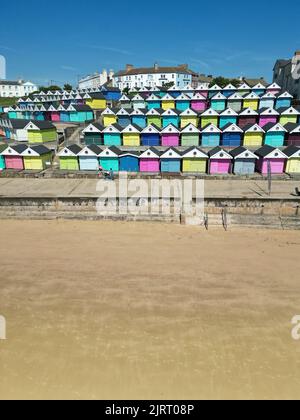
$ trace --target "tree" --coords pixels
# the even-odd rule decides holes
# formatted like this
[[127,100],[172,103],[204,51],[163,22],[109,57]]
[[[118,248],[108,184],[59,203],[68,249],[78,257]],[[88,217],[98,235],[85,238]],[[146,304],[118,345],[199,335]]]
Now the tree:
[[67,83],[67,84],[64,85],[64,90],[67,91],[72,91],[73,90],[73,86],[72,85]]
[[167,83],[163,83],[163,87],[167,89],[169,89],[174,86],[174,82],[169,82]]
[[222,88],[224,88],[226,85],[231,84],[236,87],[237,87],[241,84],[240,80],[236,79],[230,79],[220,76],[218,77],[213,79],[213,80],[210,85],[210,87],[214,86],[216,84],[220,86]]

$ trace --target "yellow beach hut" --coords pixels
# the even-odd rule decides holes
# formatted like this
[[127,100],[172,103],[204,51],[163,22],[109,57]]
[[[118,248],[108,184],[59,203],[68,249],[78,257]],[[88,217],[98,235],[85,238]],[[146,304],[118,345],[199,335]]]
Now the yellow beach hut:
[[216,111],[210,108],[205,111],[200,115],[201,127],[202,128],[206,127],[207,125],[212,124],[216,126],[218,126],[219,118],[219,113]]
[[94,92],[96,93],[89,93],[85,95],[84,96],[84,100],[86,101],[86,105],[90,106],[93,109],[98,109],[96,110],[105,109],[107,106],[107,102],[105,97],[102,93],[98,93]]
[[130,124],[122,130],[123,140],[123,146],[132,146],[137,147],[141,145],[141,128],[138,126],[134,124]]
[[206,153],[197,147],[190,147],[189,149],[184,152],[182,156],[183,160],[182,169],[183,173],[205,173],[207,172],[208,156]]
[[283,152],[288,158],[285,172],[288,173],[300,173],[300,148],[296,146],[290,146],[286,148]]
[[176,108],[175,98],[168,93],[164,95],[161,100],[163,110],[174,109]]
[[118,122],[117,121],[118,118],[113,110],[109,108],[106,108],[101,114],[103,121],[103,122],[104,127],[107,127]]
[[244,130],[245,132],[244,137],[244,141],[243,146],[253,148],[257,147],[261,147],[263,144],[264,137],[265,133],[264,129],[257,124],[253,125],[245,126]]
[[279,122],[284,126],[289,123],[298,123],[298,121],[300,113],[298,110],[293,107],[291,107],[287,109],[279,109],[278,111],[280,114],[280,118]]
[[258,95],[256,93],[252,92],[251,93],[246,96],[245,95],[243,106],[245,108],[250,108],[255,111],[257,111],[259,107],[259,103],[260,99]]
[[51,150],[46,147],[42,145],[28,147],[25,151],[21,153],[22,158],[23,156],[24,168],[26,170],[32,170],[41,171],[46,169],[46,168],[51,166],[52,158],[52,154]]
[[199,115],[197,112],[190,108],[187,109],[180,113],[180,125],[182,129],[190,124],[192,124],[196,127],[198,127],[199,123]]

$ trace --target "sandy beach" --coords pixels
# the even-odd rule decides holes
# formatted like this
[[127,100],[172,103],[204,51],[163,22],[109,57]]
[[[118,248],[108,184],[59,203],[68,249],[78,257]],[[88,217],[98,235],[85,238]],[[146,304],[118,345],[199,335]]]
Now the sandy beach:
[[291,338],[291,318],[300,312],[300,232],[237,230],[226,232],[217,229],[207,232],[199,228],[160,224],[63,221],[2,221],[0,225],[0,314],[5,316],[7,323],[7,341],[0,341],[0,398],[43,399],[181,399],[224,398],[300,398],[300,343]]

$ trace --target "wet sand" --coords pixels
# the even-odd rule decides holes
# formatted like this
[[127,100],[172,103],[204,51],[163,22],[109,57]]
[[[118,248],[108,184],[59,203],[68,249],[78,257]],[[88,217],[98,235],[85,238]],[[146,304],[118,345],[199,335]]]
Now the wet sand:
[[291,339],[291,318],[300,312],[300,232],[237,230],[226,232],[219,230],[206,231],[191,227],[155,224],[63,221],[0,221],[0,312],[7,320],[7,341],[0,341],[0,398],[42,399],[94,399],[191,399],[214,398],[300,398],[300,343]]

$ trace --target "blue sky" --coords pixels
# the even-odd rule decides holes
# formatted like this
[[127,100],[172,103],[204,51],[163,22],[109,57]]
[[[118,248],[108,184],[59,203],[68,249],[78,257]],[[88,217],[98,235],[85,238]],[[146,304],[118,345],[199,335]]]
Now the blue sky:
[[88,0],[84,2],[76,0],[44,1],[29,0],[25,2],[16,2],[5,2],[1,8],[0,43],[0,53],[7,58],[7,78],[13,79],[21,77],[32,80],[40,84],[47,84],[52,80],[58,83],[69,81],[74,84],[79,77],[104,68],[118,70],[123,68],[128,63],[138,66],[151,66],[157,61],[161,65],[171,65],[188,63],[192,69],[201,73],[234,77],[238,76],[257,77],[263,76],[271,81],[273,64],[277,58],[289,58],[300,46],[300,33],[297,22],[300,12],[299,1],[289,0],[283,14],[282,6],[277,7],[275,2],[254,0],[246,3],[230,0],[226,2],[212,1],[203,2],[195,0],[184,2],[173,0],[143,2],[140,0],[103,2],[99,0]]

